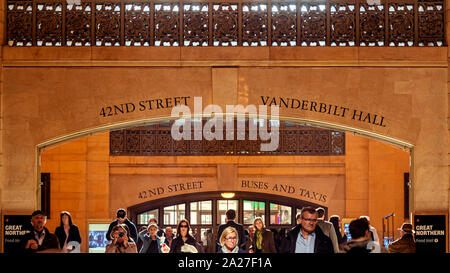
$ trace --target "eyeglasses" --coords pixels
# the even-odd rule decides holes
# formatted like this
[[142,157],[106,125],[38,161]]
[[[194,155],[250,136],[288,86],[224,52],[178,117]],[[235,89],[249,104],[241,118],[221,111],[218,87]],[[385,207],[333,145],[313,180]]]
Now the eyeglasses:
[[235,240],[237,240],[237,237],[227,237],[229,238],[225,238],[225,239],[230,241]]
[[302,217],[303,220],[306,221],[310,222],[315,223],[318,221],[317,218],[315,219],[304,218]]
[[188,225],[180,225],[180,228],[188,228]]

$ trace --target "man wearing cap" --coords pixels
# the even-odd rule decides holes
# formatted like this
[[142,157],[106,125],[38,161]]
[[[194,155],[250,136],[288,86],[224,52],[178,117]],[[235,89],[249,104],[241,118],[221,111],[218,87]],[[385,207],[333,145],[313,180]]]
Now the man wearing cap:
[[414,231],[412,228],[412,224],[408,223],[403,223],[400,229],[401,236],[402,237],[388,245],[388,252],[391,253],[415,253],[416,251],[416,245],[413,236]]
[[[121,208],[119,209],[118,209],[116,214],[117,218],[117,219],[110,223],[109,228],[106,234],[111,234],[112,229],[119,224],[126,224],[128,227],[130,232],[130,236],[136,243],[138,240],[138,235],[136,226],[127,218],[127,214],[125,209]],[[111,237],[110,239],[108,235],[106,240],[111,240]]]
[[29,253],[40,252],[60,252],[58,238],[48,230],[45,226],[47,218],[44,212],[40,210],[37,210],[32,213],[31,217],[31,221],[33,228],[31,232],[25,235],[21,242],[23,246],[24,251]]

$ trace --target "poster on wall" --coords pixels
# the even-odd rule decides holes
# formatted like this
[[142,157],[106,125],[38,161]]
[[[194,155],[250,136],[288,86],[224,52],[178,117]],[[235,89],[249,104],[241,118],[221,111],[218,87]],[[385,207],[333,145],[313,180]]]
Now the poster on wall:
[[416,253],[444,253],[448,251],[448,225],[447,227],[448,219],[448,213],[418,213],[414,215],[414,224],[416,247]]
[[105,253],[106,248],[106,244],[110,243],[109,242],[109,241],[106,234],[108,230],[109,226],[109,222],[106,222],[102,223],[89,223],[88,225],[89,229],[88,230],[89,248],[88,252],[91,253]]
[[31,213],[6,213],[2,215],[2,231],[1,235],[2,239],[2,253],[16,253],[21,251],[21,247],[20,243],[23,237],[27,234],[32,231],[31,218]]

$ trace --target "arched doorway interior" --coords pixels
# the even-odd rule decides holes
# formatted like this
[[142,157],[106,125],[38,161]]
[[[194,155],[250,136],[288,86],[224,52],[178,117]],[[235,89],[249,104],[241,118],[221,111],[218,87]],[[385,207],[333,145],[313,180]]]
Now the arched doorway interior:
[[[192,232],[198,242],[206,244],[206,233],[208,229],[212,231],[214,242],[216,238],[219,225],[225,223],[225,214],[228,209],[232,209],[236,210],[237,216],[236,222],[242,223],[246,229],[251,225],[256,217],[260,217],[264,220],[266,228],[272,230],[275,234],[287,232],[296,222],[296,216],[304,206],[310,206],[316,208],[320,205],[302,200],[269,194],[249,192],[233,192],[234,196],[230,198],[224,198],[221,192],[207,192],[203,193],[178,195],[176,199],[172,198],[165,198],[143,203],[127,208],[129,212],[130,217],[137,225],[138,231],[145,227],[151,218],[155,218],[160,228],[172,227],[176,232],[176,227],[179,221],[186,218],[190,223],[192,228]],[[325,210],[327,216],[328,208],[322,206]]]

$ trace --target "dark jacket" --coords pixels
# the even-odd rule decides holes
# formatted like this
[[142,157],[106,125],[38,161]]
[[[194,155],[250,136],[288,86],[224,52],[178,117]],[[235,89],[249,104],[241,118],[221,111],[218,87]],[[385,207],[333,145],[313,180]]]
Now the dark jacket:
[[199,244],[196,241],[192,236],[188,235],[188,239],[184,242],[181,236],[177,236],[172,242],[172,246],[170,250],[170,253],[183,253],[181,252],[181,248],[184,244],[188,244],[193,246],[197,249],[198,253],[204,253],[203,247]]
[[[169,242],[169,237],[166,236],[165,239],[164,243],[165,243],[170,249],[171,245]],[[172,242],[173,244],[174,237],[173,233],[171,237],[172,237]]]
[[[74,241],[76,241],[81,244],[81,238],[79,230],[77,226],[76,225],[72,225],[69,230],[69,233],[68,237],[67,242]],[[55,229],[55,233],[54,234],[58,237],[60,249],[61,248],[63,247],[66,240],[66,234],[63,226],[59,226]]]
[[415,253],[416,251],[416,244],[415,242],[412,234],[404,234],[401,238],[388,245],[388,252],[391,253]]
[[361,241],[356,241],[353,239],[348,242],[345,244],[344,245],[343,249],[345,253],[361,254],[370,253],[371,251],[371,246],[368,244],[373,241],[369,238]]
[[[325,235],[318,225],[316,226],[315,231],[316,236],[314,246],[314,253],[334,253],[334,251],[331,239]],[[298,237],[301,229],[301,225],[300,224],[296,226],[290,231],[289,231],[282,243],[281,250],[282,253],[295,253],[297,237]]]
[[[261,252],[262,253],[277,253],[274,241],[274,237],[272,232],[270,230],[264,229],[262,232]],[[255,252],[257,248],[256,244],[257,238],[256,239],[257,233],[257,231],[255,231],[252,241],[252,245],[251,247]]]
[[[247,253],[247,251],[240,249],[239,248],[238,253]],[[222,250],[222,247],[218,249],[220,250],[217,251],[217,253],[224,253]],[[227,254],[232,254],[230,253],[225,253]]]
[[218,235],[216,241],[216,252],[218,251],[221,246],[219,241],[220,239],[221,233],[222,235],[223,230],[230,226],[236,229],[238,233],[238,237],[240,249],[245,250],[246,240],[244,229],[243,225],[242,225],[230,220],[225,224],[220,225],[218,229]]
[[[134,242],[138,242],[138,234],[136,226],[127,218],[124,222],[128,227],[130,232],[129,237],[133,239]],[[111,237],[110,237],[113,227],[117,226],[118,224],[118,220],[116,219],[115,221],[111,222],[111,223],[106,234],[106,240],[112,241]]]
[[[152,241],[151,237],[149,234],[145,234],[142,238],[143,243],[142,247],[139,252],[140,253],[147,253],[148,249],[149,248]],[[156,237],[156,241],[158,248],[158,253],[162,253],[161,248],[161,243],[160,238],[157,234]]]
[[37,250],[29,249],[25,249],[26,243],[30,240],[34,240],[37,242],[39,242],[35,239],[35,235],[34,230],[27,234],[23,236],[23,237],[21,242],[23,251],[27,253],[32,253],[45,250],[52,249],[59,249],[59,244],[57,236],[51,233],[50,233],[48,229],[44,227],[45,232],[45,236],[43,240],[42,245],[39,246]]

